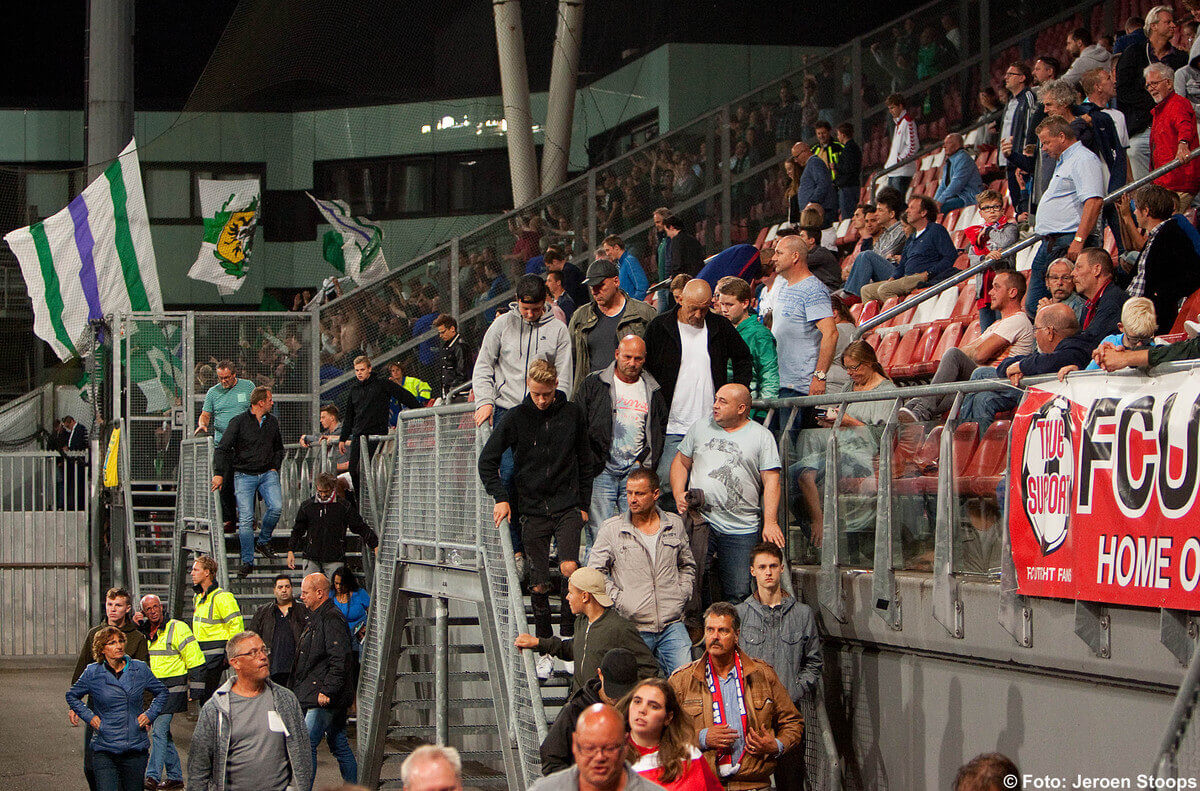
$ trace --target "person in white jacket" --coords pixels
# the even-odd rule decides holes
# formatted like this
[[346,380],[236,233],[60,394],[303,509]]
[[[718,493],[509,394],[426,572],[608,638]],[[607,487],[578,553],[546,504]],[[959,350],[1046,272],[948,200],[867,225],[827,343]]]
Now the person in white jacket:
[[[893,127],[889,152],[885,165],[885,170],[893,167],[917,154],[919,147],[919,142],[916,123],[906,109],[904,96],[896,93],[888,96],[885,101],[886,106],[892,117]],[[917,169],[917,161],[913,160],[888,172],[887,184],[898,190],[902,195],[906,195]]]

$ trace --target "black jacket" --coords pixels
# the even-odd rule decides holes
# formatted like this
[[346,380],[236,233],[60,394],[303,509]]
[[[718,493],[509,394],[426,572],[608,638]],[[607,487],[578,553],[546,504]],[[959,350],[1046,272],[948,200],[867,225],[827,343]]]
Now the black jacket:
[[678,234],[671,240],[668,274],[672,277],[682,273],[695,277],[703,267],[704,259],[704,248],[696,237],[684,230],[680,230]]
[[[276,602],[272,601],[257,608],[248,628],[260,636],[269,650],[273,644],[274,630],[276,621],[275,614],[277,607]],[[300,639],[309,611],[299,599],[293,601],[286,618],[292,630],[295,643],[299,646]],[[287,668],[288,672],[295,668]]]
[[[708,347],[714,391],[731,381],[750,387],[753,375],[753,360],[750,350],[732,323],[722,316],[709,312],[705,316],[708,333]],[[659,384],[665,402],[669,408],[672,401],[682,357],[680,336],[677,321],[678,307],[655,318],[647,329],[645,337],[647,352],[645,369],[653,375]],[[731,378],[728,373],[731,363],[733,373]]]
[[444,398],[456,387],[471,380],[473,369],[473,356],[465,340],[461,334],[457,334],[448,344],[444,344],[441,351],[441,393]]
[[366,524],[361,515],[351,504],[339,497],[328,503],[319,502],[315,497],[306,500],[299,506],[288,545],[289,552],[302,552],[307,559],[325,563],[344,560],[346,552],[345,540],[347,529],[354,530],[370,548],[378,547],[378,537],[371,527]]
[[836,172],[833,178],[833,186],[837,188],[852,187],[856,189],[860,187],[862,164],[862,150],[856,141],[850,140],[842,144],[842,151],[836,163]]
[[591,705],[603,702],[599,695],[601,685],[599,677],[593,677],[582,687],[569,696],[548,731],[547,736],[540,746],[540,755],[543,775],[548,776],[552,773],[574,765],[572,742],[577,720],[580,714]]
[[593,469],[583,409],[577,404],[568,401],[561,389],[547,410],[539,410],[528,395],[515,407],[507,411],[496,424],[479,457],[478,470],[486,489],[496,502],[508,502],[510,497],[499,476],[501,457],[508,448],[514,449],[514,481],[522,513],[538,515],[556,514],[571,508],[588,510],[591,496]]
[[[613,423],[615,411],[612,398],[612,386],[615,370],[615,361],[605,369],[591,373],[583,381],[576,396],[576,401],[584,411],[587,424],[595,476],[602,471],[609,458],[613,435]],[[656,380],[647,372],[643,372],[642,378],[647,387],[650,407],[646,425],[647,447],[639,461],[645,467],[656,470],[663,450],[663,444],[669,409]]]
[[[1115,69],[1115,85],[1117,108],[1125,115],[1128,133],[1131,137],[1147,129],[1151,124],[1151,110],[1156,104],[1145,87],[1143,71],[1151,62],[1150,52],[1152,47],[1148,41],[1129,46],[1122,52]],[[1161,61],[1173,69],[1178,70],[1187,64],[1187,53],[1169,46],[1168,54]]]
[[1090,361],[1094,346],[1080,334],[1060,341],[1052,352],[1043,352],[1036,350],[1030,354],[1010,357],[1000,362],[996,369],[999,377],[1008,377],[1010,365],[1016,364],[1024,377],[1054,373],[1068,365],[1074,365],[1081,369],[1085,368]]
[[349,441],[352,437],[387,434],[389,426],[388,422],[390,401],[394,398],[407,408],[423,408],[425,403],[390,379],[374,374],[364,381],[354,380],[349,389],[346,408],[342,416],[340,441]]
[[248,410],[231,419],[214,453],[214,473],[225,476],[237,472],[256,475],[272,470],[279,470],[284,456],[284,448],[278,419],[271,413],[266,413],[261,422]]
[[1080,332],[1077,337],[1089,344],[1089,353],[1097,347],[1104,338],[1118,332],[1118,325],[1122,308],[1128,297],[1126,292],[1110,280],[1099,297],[1091,320]]
[[348,707],[353,697],[355,686],[355,670],[351,636],[344,616],[331,599],[327,599],[322,605],[309,612],[297,645],[297,656],[292,678],[292,689],[302,707],[306,709],[319,707],[318,694],[324,694],[331,699],[327,708],[342,709]]
[[1179,223],[1188,221],[1178,214],[1163,222],[1148,250],[1144,250],[1137,265],[1145,269],[1145,286],[1144,295],[1154,301],[1158,334],[1169,334],[1179,312],[1179,303],[1200,288],[1200,258],[1187,234]]

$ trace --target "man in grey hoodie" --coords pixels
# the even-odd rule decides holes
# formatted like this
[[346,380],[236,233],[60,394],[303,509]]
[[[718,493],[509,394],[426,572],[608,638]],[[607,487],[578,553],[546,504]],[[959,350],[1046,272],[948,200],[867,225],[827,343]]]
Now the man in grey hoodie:
[[314,779],[314,768],[309,737],[297,698],[292,692],[270,680],[269,650],[256,632],[244,631],[231,638],[226,647],[227,657],[235,675],[218,688],[202,709],[195,727],[189,752],[187,791],[311,791]]
[[[553,363],[566,391],[574,380],[571,340],[566,325],[546,310],[547,288],[540,275],[528,274],[517,280],[515,299],[507,313],[496,317],[484,335],[473,370],[472,385],[476,405],[475,422],[478,427],[486,423],[493,425],[505,412],[521,403],[527,392],[527,374],[529,366],[535,359],[545,359]],[[519,509],[513,485],[514,463],[512,451],[508,449],[502,458],[499,475],[511,498],[510,533],[514,552],[520,565],[524,558],[519,525]]]
[[1112,54],[1101,46],[1094,42],[1091,32],[1085,27],[1080,27],[1071,31],[1066,38],[1066,51],[1073,59],[1071,66],[1062,77],[1078,88],[1084,74],[1093,69],[1099,68],[1112,69]]

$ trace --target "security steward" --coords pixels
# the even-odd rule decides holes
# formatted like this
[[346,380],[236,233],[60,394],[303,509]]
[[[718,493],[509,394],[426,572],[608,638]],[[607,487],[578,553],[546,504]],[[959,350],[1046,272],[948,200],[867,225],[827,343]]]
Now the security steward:
[[220,588],[216,583],[217,564],[212,557],[204,555],[197,558],[192,567],[191,573],[195,594],[194,598],[193,633],[205,658],[204,687],[197,699],[201,706],[211,697],[221,682],[222,674],[228,666],[225,649],[228,639],[245,630],[244,621],[238,603],[232,594]]
[[140,625],[147,638],[151,672],[167,687],[168,697],[166,703],[151,727],[152,745],[147,768],[145,788],[150,789],[152,780],[159,791],[184,788],[181,762],[171,732],[172,715],[188,710],[189,688],[197,695],[203,690],[203,672],[205,658],[190,628],[182,621],[166,618],[160,598],[150,593],[141,599],[142,619]]

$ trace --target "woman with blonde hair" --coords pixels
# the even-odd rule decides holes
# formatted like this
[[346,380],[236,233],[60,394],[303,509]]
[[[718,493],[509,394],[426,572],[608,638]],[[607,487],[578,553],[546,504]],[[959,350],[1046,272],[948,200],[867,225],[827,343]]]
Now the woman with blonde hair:
[[674,691],[665,679],[649,678],[638,683],[618,704],[618,708],[626,718],[628,733],[627,759],[643,778],[673,791],[718,791],[722,788],[713,770],[696,745],[697,738],[690,719],[684,714]]

